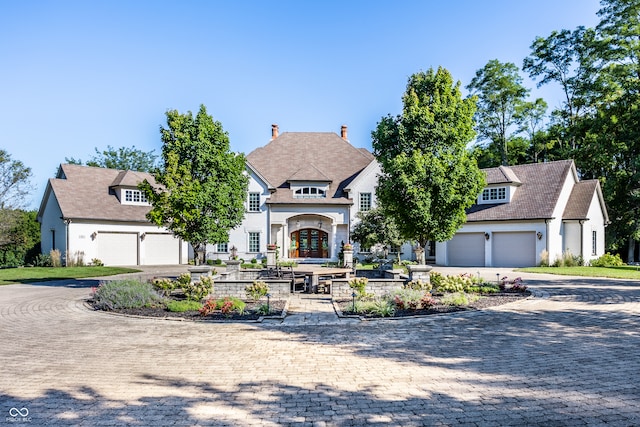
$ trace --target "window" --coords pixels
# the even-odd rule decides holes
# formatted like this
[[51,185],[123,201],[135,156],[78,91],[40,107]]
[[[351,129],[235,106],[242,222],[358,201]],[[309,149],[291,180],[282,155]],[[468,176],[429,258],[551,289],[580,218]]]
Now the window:
[[248,237],[249,237],[248,252],[259,252],[260,248],[260,233],[258,232],[249,232]]
[[126,203],[131,204],[149,204],[145,194],[143,194],[140,190],[124,189],[124,199]]
[[249,197],[248,208],[249,212],[260,212],[260,193],[252,192],[250,194],[249,192]]
[[592,255],[597,255],[597,231],[593,230],[595,231],[592,231]]
[[482,201],[497,201],[506,200],[506,187],[500,187],[498,188],[487,188],[483,190],[482,197]]
[[371,193],[360,193],[359,200],[359,210],[362,211],[367,211],[371,210],[371,201],[372,197]]
[[217,252],[227,253],[228,251],[228,243],[218,243],[217,246]]
[[306,186],[297,188],[294,192],[294,198],[326,198],[326,189],[314,186]]

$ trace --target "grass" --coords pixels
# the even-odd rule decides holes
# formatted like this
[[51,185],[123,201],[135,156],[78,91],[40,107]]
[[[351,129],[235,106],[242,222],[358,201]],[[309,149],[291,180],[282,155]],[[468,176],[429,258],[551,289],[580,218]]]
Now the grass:
[[17,268],[0,269],[0,285],[5,285],[15,283],[26,283],[66,279],[73,279],[90,277],[107,276],[125,273],[137,272],[140,270],[118,267],[93,266],[89,267],[39,267]]
[[518,269],[514,271],[518,271],[532,273],[540,273],[562,275],[566,275],[592,277],[600,277],[626,279],[640,280],[640,268],[633,266],[607,267],[585,267],[577,266],[575,267],[534,267]]

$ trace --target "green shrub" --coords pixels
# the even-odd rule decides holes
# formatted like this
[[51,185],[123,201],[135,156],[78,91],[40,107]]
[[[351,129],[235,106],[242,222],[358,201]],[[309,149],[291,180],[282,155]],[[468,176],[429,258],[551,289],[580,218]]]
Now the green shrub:
[[405,285],[405,288],[423,291],[424,292],[430,292],[432,289],[432,285],[430,282],[417,279],[418,280],[413,280],[409,282]]
[[466,289],[465,292],[478,293],[485,294],[496,293],[500,291],[501,290],[498,286],[494,285],[473,285]]
[[358,296],[362,298],[366,296],[365,289],[368,282],[368,279],[365,277],[354,277],[356,278],[352,278],[348,281],[350,288],[357,292]]
[[269,305],[265,303],[266,304],[262,304],[256,309],[256,313],[257,313],[261,315],[269,315],[271,311]]
[[386,296],[386,299],[394,303],[397,309],[410,309],[415,310],[419,308],[421,304],[420,302],[426,292],[419,290],[407,288],[403,288],[394,291]]
[[185,300],[179,301],[174,300],[166,302],[167,309],[172,312],[176,312],[197,311],[202,308],[202,304],[197,301]]
[[619,254],[613,255],[609,253],[605,253],[605,254],[594,260],[590,261],[590,265],[593,267],[615,267],[625,265],[621,258]]
[[578,256],[574,256],[569,250],[566,250],[561,257],[557,258],[552,265],[554,267],[572,267],[579,266],[583,265],[583,261],[582,257]]
[[187,300],[200,301],[210,294],[213,290],[213,278],[210,276],[200,276],[200,281],[190,282],[187,284],[182,284],[182,289]]
[[93,295],[94,306],[98,309],[107,310],[148,307],[161,303],[164,299],[155,291],[150,283],[144,283],[134,279],[121,280],[102,283],[95,291]]
[[90,263],[90,265],[95,266],[104,266],[104,264],[101,260],[97,258],[93,258]]
[[52,267],[52,260],[50,255],[46,254],[37,254],[34,260],[34,264],[32,264],[36,267]]
[[[377,300],[357,300],[355,303],[355,313],[365,315],[369,314],[371,315],[383,317],[392,317],[395,313],[395,306],[392,302],[385,299],[379,299]],[[348,313],[352,309],[352,305],[350,303],[348,306]]]
[[268,285],[263,281],[254,281],[252,284],[245,287],[245,291],[248,297],[249,297],[255,301],[257,301],[261,298],[267,295],[269,291]]
[[177,288],[177,282],[172,280],[168,278],[156,278],[151,281],[153,287],[162,295],[166,297],[170,295],[173,290]]
[[441,299],[441,303],[445,305],[452,306],[466,306],[470,304],[470,299],[465,293],[461,292],[456,292],[445,296]]
[[243,314],[245,309],[245,303],[238,298],[234,297],[226,297],[217,300],[211,299],[207,300],[199,311],[201,315],[205,316],[214,312],[218,310],[226,315],[230,315],[234,312],[241,314]]

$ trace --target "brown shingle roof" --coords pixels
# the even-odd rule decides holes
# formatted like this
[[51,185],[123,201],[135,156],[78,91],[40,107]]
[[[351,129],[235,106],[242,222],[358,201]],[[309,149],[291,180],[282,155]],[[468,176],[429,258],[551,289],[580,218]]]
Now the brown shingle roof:
[[[352,203],[346,196],[343,189],[355,176],[374,160],[374,156],[366,149],[356,148],[336,134],[329,132],[284,132],[265,146],[257,149],[247,155],[247,159],[254,168],[277,189],[270,198],[269,203],[337,204]],[[299,181],[330,181],[327,199],[294,199],[288,181],[292,179]]]
[[[516,190],[510,203],[498,204],[476,204],[467,210],[467,222],[488,221],[538,219],[552,218],[554,209],[556,205],[564,182],[573,165],[572,159],[552,162],[520,165],[508,167],[521,184]],[[487,184],[518,183],[513,178],[505,175],[504,171],[499,168],[484,169],[487,179]]]
[[586,220],[591,202],[593,199],[596,189],[599,184],[598,180],[593,179],[593,180],[582,181],[577,183],[573,188],[563,215],[563,219],[568,220]]
[[60,165],[65,178],[53,178],[48,181],[55,195],[65,219],[86,219],[143,222],[148,222],[145,215],[152,208],[149,206],[122,205],[114,193],[110,188],[114,186],[134,187],[145,178],[155,186],[155,181],[151,175],[143,172],[120,171],[111,169],[65,164]]

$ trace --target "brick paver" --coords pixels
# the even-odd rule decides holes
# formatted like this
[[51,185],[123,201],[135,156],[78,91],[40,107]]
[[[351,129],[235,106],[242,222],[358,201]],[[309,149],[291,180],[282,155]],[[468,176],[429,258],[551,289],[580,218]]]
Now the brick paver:
[[[398,425],[407,426],[430,425],[500,426],[505,425],[625,426],[640,425],[640,282],[531,276],[525,282],[535,290],[540,297],[480,312],[401,320],[362,322],[334,322],[330,310],[303,299],[291,303],[293,316],[280,323],[246,324],[197,323],[123,317],[88,310],[84,303],[92,284],[91,280],[64,286],[57,284],[0,286],[0,422],[11,426],[28,421],[33,425],[179,425],[299,425],[303,426]],[[305,314],[305,306],[320,313],[315,317]],[[26,419],[15,412],[27,409]]]

